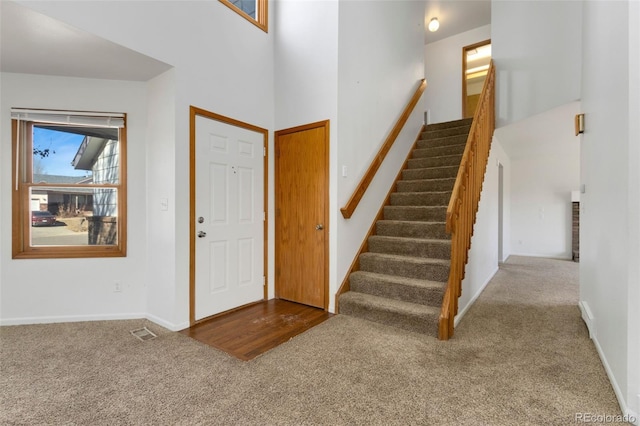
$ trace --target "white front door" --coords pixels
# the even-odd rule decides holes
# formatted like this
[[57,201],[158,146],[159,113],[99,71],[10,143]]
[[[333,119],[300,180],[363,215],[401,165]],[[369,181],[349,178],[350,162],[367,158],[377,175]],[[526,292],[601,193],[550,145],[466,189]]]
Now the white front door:
[[204,117],[196,116],[195,160],[196,172],[195,228],[196,232],[195,253],[195,320],[200,319],[263,299],[264,237],[263,134]]

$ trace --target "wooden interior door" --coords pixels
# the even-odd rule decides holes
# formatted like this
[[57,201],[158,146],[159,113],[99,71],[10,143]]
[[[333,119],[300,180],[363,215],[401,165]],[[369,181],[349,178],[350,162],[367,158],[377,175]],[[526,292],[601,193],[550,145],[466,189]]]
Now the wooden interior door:
[[275,137],[275,281],[276,297],[287,300],[325,309],[328,308],[328,172],[329,122],[324,121],[276,132]]

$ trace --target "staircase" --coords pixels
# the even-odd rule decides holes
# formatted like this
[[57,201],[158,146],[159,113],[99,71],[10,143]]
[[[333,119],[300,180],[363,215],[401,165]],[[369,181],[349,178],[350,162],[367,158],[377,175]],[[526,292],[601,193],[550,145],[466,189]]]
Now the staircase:
[[465,119],[451,122],[428,125],[418,141],[396,186],[395,192],[391,193],[389,204],[384,207],[384,219],[377,221],[374,234],[368,238],[368,250],[359,256],[359,269],[349,275],[350,290],[339,297],[339,313],[386,324],[411,331],[437,336],[439,317],[449,274],[451,241],[445,230],[446,211],[467,139],[472,119]]

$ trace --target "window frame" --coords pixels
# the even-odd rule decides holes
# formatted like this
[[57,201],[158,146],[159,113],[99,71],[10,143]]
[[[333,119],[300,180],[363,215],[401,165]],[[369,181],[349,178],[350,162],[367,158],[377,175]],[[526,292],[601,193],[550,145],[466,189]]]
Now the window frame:
[[[117,184],[91,184],[87,185],[69,184],[45,184],[33,182],[33,126],[42,122],[35,120],[28,119],[20,120],[11,118],[12,146],[12,201],[12,259],[78,258],[119,257],[126,257],[127,237],[127,158],[126,139],[127,119],[126,114],[119,114],[123,115],[124,127],[119,130],[119,176]],[[30,188],[35,187],[73,187],[114,188],[117,192],[117,244],[110,245],[32,246],[30,241],[31,219]],[[26,130],[24,134],[20,134],[18,127],[21,123],[25,123],[20,132]],[[91,113],[75,111],[79,114],[86,115]],[[73,115],[74,111],[64,112]],[[23,141],[17,138],[29,138]]]
[[228,0],[218,0],[223,4],[228,7],[232,10],[237,13],[242,17],[268,34],[268,0],[256,0],[257,7],[256,8],[257,19],[252,17]]

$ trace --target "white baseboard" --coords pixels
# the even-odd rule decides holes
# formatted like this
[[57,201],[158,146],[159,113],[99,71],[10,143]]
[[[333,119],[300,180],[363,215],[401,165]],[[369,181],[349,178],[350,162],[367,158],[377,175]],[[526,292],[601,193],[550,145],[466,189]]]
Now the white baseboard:
[[489,276],[481,286],[478,291],[474,294],[467,305],[462,308],[454,318],[454,328],[457,327],[462,318],[468,310],[475,302],[485,288],[498,271],[500,267],[496,267],[495,269]]
[[128,314],[116,314],[94,315],[64,316],[38,317],[28,317],[4,319],[0,319],[0,326],[28,325],[35,324],[70,323],[77,322],[108,321],[142,319],[146,319],[171,331],[179,331],[190,327],[189,321],[177,324],[170,323],[156,316],[143,313],[130,313]]
[[190,324],[188,321],[183,323],[175,324],[169,322],[163,319],[151,314],[145,314],[145,318],[154,323],[167,329],[171,331],[179,331],[184,329],[189,328]]
[[63,323],[68,322],[108,321],[119,320],[141,319],[146,318],[146,315],[142,313],[130,313],[128,314],[116,314],[94,315],[61,316],[41,317],[27,317],[3,319],[0,320],[0,326],[22,325],[37,324]]
[[591,310],[587,302],[585,301],[579,301],[578,305],[580,309],[582,318],[586,325],[588,329],[590,339],[594,339],[596,329],[595,326],[595,319]]
[[[624,395],[620,388],[609,364],[605,356],[597,337],[596,320],[587,302],[585,301],[580,301],[579,306],[582,318],[588,328],[589,336],[592,340],[611,384],[623,414],[626,420],[635,425],[639,425],[640,420],[638,414],[629,408],[625,400]],[[640,406],[640,395],[638,395],[638,406]]]
[[523,253],[512,253],[508,256],[517,256],[528,257],[543,258],[559,260],[573,260],[571,256],[563,256],[539,254]]

